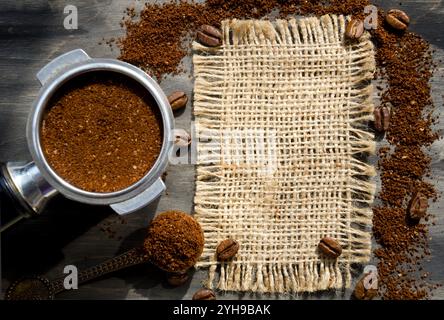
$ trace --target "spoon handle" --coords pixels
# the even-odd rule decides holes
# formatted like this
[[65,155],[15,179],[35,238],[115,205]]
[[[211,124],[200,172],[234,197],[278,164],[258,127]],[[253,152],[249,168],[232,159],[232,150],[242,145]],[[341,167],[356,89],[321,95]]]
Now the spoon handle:
[[[107,274],[132,266],[147,262],[149,261],[149,257],[143,249],[139,247],[130,250],[118,256],[108,260],[102,263],[92,267],[79,272],[78,275],[78,285],[100,277]],[[51,281],[52,292],[55,295],[62,292],[66,290],[64,284],[64,277]]]

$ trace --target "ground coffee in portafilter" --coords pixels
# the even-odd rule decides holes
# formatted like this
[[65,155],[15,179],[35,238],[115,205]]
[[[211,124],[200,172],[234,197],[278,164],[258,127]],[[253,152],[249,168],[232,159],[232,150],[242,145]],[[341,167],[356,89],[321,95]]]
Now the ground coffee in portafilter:
[[127,188],[141,179],[151,168],[157,159],[162,145],[162,123],[157,105],[147,90],[134,80],[120,74],[109,72],[95,72],[83,75],[62,86],[50,102],[41,126],[41,140],[43,151],[48,162],[58,175],[71,184],[83,190],[102,193],[114,192]]

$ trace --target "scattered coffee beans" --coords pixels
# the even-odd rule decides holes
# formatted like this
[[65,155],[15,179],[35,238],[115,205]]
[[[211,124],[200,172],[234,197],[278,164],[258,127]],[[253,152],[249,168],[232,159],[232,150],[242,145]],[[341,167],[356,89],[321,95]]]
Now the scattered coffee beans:
[[401,10],[396,9],[392,9],[390,10],[389,10],[386,16],[386,22],[393,28],[397,30],[403,31],[406,30],[410,22],[410,20],[406,13]]
[[[432,75],[433,65],[428,43],[418,35],[411,32],[390,32],[381,23],[376,30],[370,30],[375,47],[377,66],[377,78],[386,80],[388,85],[381,97],[383,106],[393,102],[392,115],[386,137],[392,148],[383,147],[379,150],[382,189],[379,195],[383,205],[374,208],[373,231],[379,246],[375,251],[378,262],[380,292],[383,299],[421,299],[429,297],[432,289],[437,286],[416,277],[428,253],[428,229],[426,224],[420,223],[414,226],[406,226],[407,198],[410,190],[418,189],[430,199],[436,197],[435,187],[424,179],[430,167],[430,158],[426,155],[427,147],[439,137],[432,129],[434,107],[431,99],[429,83]],[[128,13],[128,17],[123,24],[126,28],[126,36],[118,41],[121,52],[120,59],[138,65],[159,78],[168,73],[176,74],[182,71],[181,60],[192,51],[187,48],[191,41],[185,40],[187,35],[191,35],[200,25],[217,25],[222,20],[231,18],[244,19],[253,18],[257,19],[266,17],[273,12],[279,11],[279,17],[285,18],[290,15],[311,15],[338,14],[349,15],[362,21],[365,17],[364,8],[371,3],[367,0],[330,0],[326,2],[311,1],[251,0],[208,0],[203,3],[185,2],[158,4],[147,4],[137,19],[133,12]],[[378,17],[379,21],[385,21],[384,10],[379,10]]]
[[168,284],[174,287],[178,287],[183,285],[188,282],[189,278],[190,278],[187,272],[183,273],[168,273],[167,276],[167,280]]
[[376,296],[378,292],[377,288],[374,288],[370,282],[369,284],[369,274],[367,274],[358,281],[354,290],[353,295],[356,299],[361,300],[371,300]]
[[192,43],[187,38],[202,25],[218,26],[222,20],[232,18],[244,19],[253,18],[259,19],[274,14],[278,9],[280,17],[284,18],[290,15],[307,15],[314,14],[319,16],[330,13],[359,16],[360,20],[364,18],[364,7],[370,3],[364,0],[331,0],[323,5],[314,1],[298,1],[266,0],[208,0],[204,2],[190,1],[184,1],[160,3],[147,3],[138,16],[133,9],[127,10],[127,17],[121,24],[126,30],[126,36],[117,41],[120,51],[120,59],[138,66],[144,69],[161,80],[162,76],[169,73],[176,74],[183,71],[181,62],[185,56],[191,52],[187,47]]
[[188,100],[188,98],[185,92],[179,91],[175,91],[177,92],[173,92],[169,97],[168,95],[168,100],[173,111],[176,111],[186,107]]
[[426,215],[426,213],[428,206],[428,199],[420,192],[416,192],[409,203],[408,208],[409,217],[413,220],[419,221],[422,218]]
[[221,31],[216,28],[212,26],[206,25],[204,25],[200,27],[200,28],[197,32],[197,38],[200,43],[206,46],[211,47],[216,47],[221,45],[222,43],[222,35]]
[[209,289],[203,288],[199,290],[193,295],[192,300],[216,300],[216,297],[215,292]]
[[339,257],[342,253],[342,248],[338,241],[337,242],[334,238],[326,237],[322,239],[321,240],[318,246],[318,247],[321,253],[331,258],[335,259]]
[[351,19],[347,24],[345,32],[346,37],[354,40],[358,39],[363,35],[364,31],[364,24],[362,20],[356,19]]
[[232,239],[226,239],[219,243],[219,244],[216,249],[216,254],[218,262],[219,261],[226,261],[231,259],[238,253],[239,247],[240,247],[238,242]]
[[[381,96],[381,105],[391,104],[391,124],[385,136],[389,144],[379,149],[379,167],[381,174],[381,190],[379,196],[381,204],[373,208],[373,233],[378,246],[374,252],[378,262],[379,291],[383,299],[401,300],[406,299],[427,299],[436,285],[432,283],[429,277],[418,277],[418,274],[427,274],[424,263],[430,254],[428,244],[430,236],[426,219],[430,217],[426,214],[425,219],[413,225],[406,219],[408,215],[407,208],[412,190],[420,191],[429,199],[437,198],[435,187],[424,178],[430,174],[430,166],[431,160],[428,154],[430,146],[439,136],[432,129],[434,119],[433,115],[434,107],[431,97],[430,81],[434,67],[432,56],[428,43],[418,35],[408,31],[400,33],[391,31],[392,28],[387,25],[371,31],[376,46],[377,76],[387,81],[387,87]],[[384,19],[384,13],[380,10],[378,19]]]
[[390,125],[390,119],[391,115],[390,110],[387,106],[380,106],[375,108],[374,113],[375,122],[374,120],[375,129],[379,132],[384,132],[388,130]]

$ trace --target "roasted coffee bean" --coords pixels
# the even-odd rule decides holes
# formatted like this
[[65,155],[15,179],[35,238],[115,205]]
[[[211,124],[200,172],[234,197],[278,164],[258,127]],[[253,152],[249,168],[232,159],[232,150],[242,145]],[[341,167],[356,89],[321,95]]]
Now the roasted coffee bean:
[[383,108],[382,106],[382,126],[384,131],[386,131],[389,129],[391,117],[391,112],[389,107],[384,106]]
[[178,287],[183,285],[189,280],[189,276],[187,272],[183,273],[168,273],[167,276],[167,281],[171,286]]
[[322,238],[318,246],[320,251],[325,255],[331,258],[335,258],[339,257],[342,253],[342,248],[338,241],[334,239],[329,237]]
[[376,130],[380,132],[382,132],[383,128],[382,116],[381,107],[378,107],[374,109],[374,125]]
[[379,132],[384,132],[388,130],[390,125],[390,121],[391,115],[390,109],[386,106],[381,106],[374,109],[374,121],[375,129]]
[[389,10],[386,16],[386,22],[393,28],[397,30],[403,31],[406,30],[410,22],[408,15],[404,12],[400,10],[396,9],[392,9],[390,10]]
[[428,206],[428,201],[427,197],[423,194],[419,192],[416,192],[413,196],[408,206],[408,213],[411,219],[414,220],[419,220],[425,216]]
[[364,31],[364,24],[362,20],[354,19],[353,19],[348,22],[346,27],[345,34],[349,39],[358,39],[363,35]]
[[179,91],[174,92],[168,96],[168,100],[171,107],[173,111],[176,111],[185,107],[186,107],[188,100],[188,98],[185,92]]
[[216,297],[215,292],[209,289],[203,288],[199,290],[193,295],[192,300],[216,300]]
[[370,281],[369,277],[372,277],[371,273],[367,274],[358,281],[354,290],[353,295],[356,299],[363,300],[371,300],[377,295],[378,291],[378,290]]
[[186,147],[190,145],[191,145],[192,139],[190,134],[186,131],[182,129],[176,129],[174,130],[175,134],[175,145],[182,148],[182,147]]
[[234,257],[237,253],[239,249],[239,243],[236,241],[232,239],[227,239],[221,242],[220,242],[216,250],[216,254],[218,262],[219,261],[225,261],[230,259]]
[[222,34],[220,30],[212,26],[208,25],[204,25],[202,26],[201,26],[197,33],[197,38],[200,43],[208,47],[216,47],[221,45],[222,43]]

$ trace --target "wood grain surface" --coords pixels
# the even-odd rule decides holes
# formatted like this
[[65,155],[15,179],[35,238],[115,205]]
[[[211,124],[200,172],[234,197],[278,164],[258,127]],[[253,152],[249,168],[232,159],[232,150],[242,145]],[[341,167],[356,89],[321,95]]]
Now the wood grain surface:
[[[25,134],[26,121],[30,108],[41,87],[34,75],[47,63],[59,55],[76,48],[82,48],[92,57],[117,58],[118,52],[105,45],[97,45],[100,40],[124,35],[119,24],[126,8],[133,0],[1,0],[0,5],[0,162],[30,160]],[[167,192],[155,203],[137,213],[127,216],[124,223],[108,208],[87,206],[59,197],[50,203],[47,212],[37,219],[27,221],[2,237],[1,252],[2,290],[12,281],[26,274],[41,274],[53,279],[61,276],[66,265],[72,264],[80,268],[91,266],[137,245],[143,240],[146,226],[156,213],[171,209],[177,209],[192,213],[193,206],[195,167],[191,165],[169,166],[167,179]],[[125,270],[84,285],[78,289],[60,294],[58,299],[190,299],[206,276],[206,270],[195,271],[192,281],[175,290],[166,284],[163,273],[148,264]],[[440,59],[444,58],[444,5],[441,0],[408,0],[400,5],[399,1],[375,1],[376,5],[386,8],[398,7],[406,11],[413,19],[410,29],[424,36],[436,50],[435,57],[439,65],[432,82],[434,100],[440,112],[443,108],[444,82],[444,67]],[[437,216],[436,225],[431,227],[431,243],[432,255],[426,265],[435,281],[444,283],[444,216],[442,210],[444,199],[432,204],[431,212]],[[309,295],[292,296],[236,294],[222,294],[218,299],[350,299],[350,289],[343,292],[327,292]],[[439,140],[432,147],[433,163],[432,170],[434,183],[444,192],[444,140]],[[191,95],[193,83],[188,74],[165,78],[161,84],[166,94],[178,88]],[[79,30],[65,30],[63,26],[63,9],[66,4],[75,4],[79,12]],[[191,102],[187,109],[176,118],[176,127],[189,129],[191,121]],[[117,234],[112,238],[101,230],[106,224]],[[437,127],[444,130],[444,114],[440,113]],[[444,289],[438,289],[432,297],[444,299]],[[190,56],[184,60],[184,65],[190,70]],[[135,8],[140,7],[143,3],[138,1]],[[378,160],[373,156],[372,162]]]

